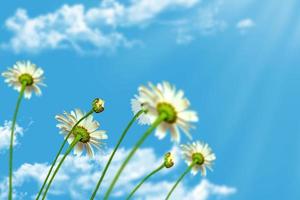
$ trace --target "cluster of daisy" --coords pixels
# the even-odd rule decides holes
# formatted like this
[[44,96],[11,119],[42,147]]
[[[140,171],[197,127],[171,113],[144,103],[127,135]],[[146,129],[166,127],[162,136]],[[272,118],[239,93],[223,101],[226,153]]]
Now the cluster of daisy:
[[[149,125],[148,129],[133,148],[115,176],[104,198],[107,200],[120,175],[131,158],[147,137],[154,131],[158,139],[164,139],[169,132],[172,140],[177,145],[180,141],[180,132],[184,132],[188,139],[192,140],[191,129],[194,128],[193,124],[199,120],[196,112],[190,109],[190,102],[184,95],[183,90],[177,90],[174,85],[167,82],[163,82],[156,85],[150,83],[146,86],[139,86],[138,93],[131,101],[131,105],[134,115],[134,117],[124,131],[109,160],[95,189],[91,199],[94,199],[114,155],[129,129],[134,121],[138,120],[140,124]],[[64,137],[64,141],[50,169],[42,187],[37,196],[36,200],[40,198],[45,199],[49,188],[59,168],[69,153],[74,150],[75,155],[80,156],[85,150],[88,156],[93,157],[95,148],[99,149],[103,143],[108,137],[105,130],[99,130],[100,124],[93,117],[93,113],[100,113],[104,111],[104,101],[97,97],[92,103],[90,111],[86,112],[79,109],[54,116],[58,122],[57,126]],[[40,86],[46,86],[43,82],[44,78],[44,74],[43,70],[32,63],[28,61],[26,62],[17,62],[13,67],[2,73],[5,78],[5,82],[20,93],[18,99],[12,127],[10,155],[10,171],[9,200],[12,200],[12,186],[11,173],[13,161],[13,134],[18,111],[22,97],[30,99],[33,92],[37,95],[41,95],[41,91]],[[180,145],[182,154],[188,166],[188,168],[183,175],[190,171],[195,175],[199,170],[204,177],[206,174],[206,168],[211,169],[214,161],[216,158],[210,147],[206,143],[199,141],[193,141],[190,143]],[[134,193],[148,178],[164,168],[171,168],[174,164],[171,152],[165,154],[162,164],[145,178],[133,191],[127,199],[131,198]],[[70,145],[57,166],[58,157],[61,153],[67,141]],[[183,177],[182,175],[172,189],[166,199],[169,198],[172,192]]]
[[[164,82],[161,84],[157,84],[156,86],[151,83],[148,84],[148,87],[144,86],[140,86],[138,89],[139,94],[131,101],[133,113],[137,113],[139,110],[143,109],[147,111],[139,118],[139,124],[151,124],[162,113],[167,113],[167,117],[156,129],[155,135],[160,139],[163,139],[169,130],[171,137],[171,141],[180,142],[180,129],[189,139],[193,139],[190,133],[190,128],[194,128],[191,123],[199,121],[196,111],[189,110],[190,104],[189,100],[184,97],[184,93],[182,90],[178,90],[168,82]],[[195,141],[181,146],[182,153],[188,165],[196,162],[193,168],[192,173],[195,174],[200,170],[205,177],[207,168],[211,169],[212,163],[216,158],[210,147],[206,143],[199,141]]]

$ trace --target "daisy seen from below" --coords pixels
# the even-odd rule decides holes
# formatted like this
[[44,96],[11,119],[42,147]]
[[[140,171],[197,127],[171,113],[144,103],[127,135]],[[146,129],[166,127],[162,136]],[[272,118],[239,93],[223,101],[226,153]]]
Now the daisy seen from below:
[[41,86],[46,86],[43,82],[44,78],[43,76],[44,72],[41,68],[38,67],[34,64],[29,61],[24,62],[18,61],[13,67],[2,73],[2,76],[5,77],[5,82],[16,90],[20,92],[21,92],[23,86],[24,88],[24,97],[28,99],[30,99],[32,95],[32,91],[33,92],[39,97],[42,93],[40,87]]
[[216,157],[211,148],[206,143],[199,141],[197,141],[190,144],[182,145],[181,144],[182,153],[185,159],[187,164],[190,165],[196,160],[198,160],[191,170],[191,174],[196,175],[200,170],[202,175],[202,176],[206,176],[206,168],[212,170],[213,161],[217,158]]
[[190,103],[188,99],[184,96],[184,92],[181,90],[176,90],[176,87],[165,81],[165,82],[155,85],[149,82],[148,87],[144,86],[140,86],[138,89],[139,94],[132,100],[132,109],[134,113],[137,113],[140,108],[147,110],[140,118],[140,124],[150,124],[154,122],[161,113],[166,113],[167,115],[166,119],[163,120],[156,129],[155,135],[160,139],[163,139],[166,135],[168,130],[170,131],[172,140],[178,142],[180,141],[180,135],[179,128],[191,139],[190,129],[194,126],[190,124],[198,121],[198,117],[196,112],[189,109]]
[[[61,115],[56,115],[55,117],[58,121],[57,127],[59,128],[61,133],[65,136],[65,140],[67,139],[70,145],[61,159],[51,177],[43,195],[42,200],[46,198],[49,189],[56,175],[65,159],[74,148],[75,155],[80,156],[85,149],[89,157],[94,157],[94,152],[93,147],[99,149],[100,145],[102,144],[101,140],[107,139],[106,132],[102,130],[98,130],[100,125],[97,121],[93,119],[92,112],[98,112],[98,109],[95,109],[95,100],[93,103],[93,108],[89,113],[85,113],[79,109],[74,109],[76,110],[69,113],[65,112]],[[104,109],[104,101],[101,100],[101,102],[98,106],[102,107],[99,112],[102,112]],[[43,186],[38,195],[38,197],[43,189]],[[56,159],[52,165],[54,166]]]
[[[94,113],[100,113],[104,111],[104,106],[105,102],[103,99],[99,98],[95,98],[92,103],[91,108],[92,106],[92,109],[79,119],[77,119],[77,121],[73,126],[69,132],[65,137],[56,155],[48,172],[43,184],[42,185],[36,197],[36,200],[38,200],[42,194],[43,191],[46,185],[54,167],[60,155],[70,136],[73,135],[73,130],[85,119]],[[64,115],[61,117],[64,119],[63,123],[64,122],[71,126],[71,123],[67,121],[69,120],[63,118],[66,118],[67,114]],[[66,130],[71,128],[70,127],[66,127],[65,131],[68,131]]]
[[216,157],[209,145],[203,142],[197,141],[194,142],[190,144],[182,145],[181,146],[182,153],[188,165],[188,167],[185,171],[179,178],[174,185],[168,194],[166,200],[168,200],[170,197],[172,193],[180,182],[189,171],[194,175],[196,175],[200,170],[202,175],[202,176],[206,176],[206,168],[212,170],[213,161],[217,158]]
[[19,97],[18,97],[12,122],[11,133],[10,138],[9,161],[9,177],[8,200],[12,200],[12,192],[13,188],[12,181],[13,159],[13,151],[14,131],[18,113],[23,96],[28,99],[30,99],[33,91],[38,95],[42,95],[39,86],[46,85],[42,82],[43,80],[43,70],[30,62],[31,61],[25,62],[17,62],[12,68],[8,68],[7,71],[3,72],[2,75],[5,79],[5,82],[19,92]]
[[[67,141],[71,144],[78,134],[82,137],[78,142],[74,148],[74,154],[80,156],[85,149],[88,155],[93,158],[94,152],[93,147],[99,149],[101,144],[101,140],[107,139],[106,131],[102,130],[97,130],[100,126],[98,122],[94,120],[92,115],[90,115],[81,121],[74,129]],[[76,110],[69,113],[66,112],[62,115],[56,115],[55,117],[58,121],[57,127],[59,128],[61,133],[65,136],[67,136],[74,126],[74,125],[86,114],[79,109],[74,109]]]

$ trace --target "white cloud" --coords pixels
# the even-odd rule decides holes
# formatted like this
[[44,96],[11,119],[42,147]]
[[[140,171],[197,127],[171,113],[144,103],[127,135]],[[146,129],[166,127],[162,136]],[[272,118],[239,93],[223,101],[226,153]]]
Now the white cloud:
[[255,22],[251,19],[249,18],[245,18],[247,19],[243,19],[239,21],[236,25],[236,28],[243,32],[248,29],[249,29],[255,26]]
[[98,6],[100,7],[94,7],[86,10],[86,19],[89,24],[99,24],[99,22],[102,24],[109,26],[115,27],[119,26],[124,16],[126,11],[126,7],[122,4],[114,0],[105,0]]
[[99,21],[103,21],[107,25],[111,25],[115,27],[118,26],[126,26],[139,25],[148,21],[156,17],[160,14],[172,8],[176,9],[177,8],[190,8],[197,4],[201,0],[131,0],[130,5],[126,6],[115,0],[106,0],[101,3],[100,7],[92,8],[87,11],[87,15],[88,21],[96,23]]
[[132,0],[132,5],[128,8],[127,13],[127,19],[129,23],[140,23],[153,18],[159,14],[160,13],[170,8],[183,7],[184,7],[188,8],[194,6],[197,2],[198,4],[199,0]]
[[177,44],[188,44],[197,38],[197,37],[205,35],[212,35],[218,32],[222,32],[226,29],[227,25],[226,21],[218,17],[219,11],[222,5],[223,0],[215,0],[217,1],[213,1],[208,5],[204,7],[200,7],[194,15],[190,16],[190,18],[185,20],[181,20],[177,22],[177,26],[176,30],[177,36],[176,40]]
[[86,8],[83,4],[68,5],[64,5],[54,12],[33,17],[29,16],[26,10],[22,9],[18,9],[14,15],[6,20],[6,28],[14,34],[8,43],[1,44],[2,48],[10,49],[17,53],[22,52],[38,53],[42,50],[49,49],[55,49],[74,48],[78,53],[93,52],[101,52],[109,50],[113,50],[120,46],[127,47],[131,47],[139,42],[127,39],[118,29],[120,27],[125,27],[142,24],[156,17],[161,13],[171,8],[189,8],[195,5],[200,0],[132,0],[130,4],[126,6],[115,0],[103,0],[97,7]]
[[9,48],[18,53],[22,51],[35,53],[45,49],[56,49],[72,47],[72,48],[81,53],[88,51],[92,51],[104,49],[112,50],[119,46],[129,47],[133,45],[133,42],[129,41],[120,33],[113,30],[108,33],[105,33],[95,26],[88,23],[84,6],[82,5],[77,5],[71,6],[65,5],[53,13],[51,13],[33,18],[29,17],[26,10],[22,9],[18,9],[15,15],[6,21],[6,26],[14,35],[8,44],[4,44],[4,47]]
[[[0,151],[8,149],[10,144],[11,126],[11,122],[9,121],[5,121],[3,126],[0,126],[0,133],[1,137],[0,142]],[[14,135],[15,133],[14,140],[14,146],[17,145],[18,145],[18,137],[22,136],[23,134],[23,128],[19,126],[16,124],[15,130]]]
[[178,28],[180,29],[177,30],[177,34],[176,43],[180,45],[188,44],[192,42],[194,40],[194,36],[190,33],[187,31],[183,29]]
[[[97,181],[101,174],[101,170],[108,160],[109,154],[105,155],[99,153],[92,160],[85,156],[80,157],[70,156],[67,158],[53,183],[50,193],[51,196],[67,195],[71,199],[77,200],[84,199],[88,199]],[[113,194],[115,198],[124,198],[140,180],[140,179],[162,163],[163,158],[156,155],[153,149],[149,148],[144,148],[139,150],[131,162],[127,166],[118,182]],[[191,200],[195,199],[200,200],[206,200],[212,196],[223,197],[235,193],[236,189],[226,186],[221,186],[210,183],[208,180],[204,179],[198,185],[191,187],[186,184],[189,178],[196,178],[187,176],[183,185],[179,185],[174,194],[175,200]],[[34,194],[29,194],[25,192],[21,192],[22,186],[30,180],[38,184],[37,191],[45,177],[46,173],[49,168],[48,164],[42,164],[38,163],[32,164],[25,163],[18,169],[14,172],[15,192],[15,199],[28,199],[28,197],[34,197]],[[164,199],[167,193],[173,184],[178,174],[176,167],[171,169],[166,169],[156,176],[165,179],[169,179],[169,181],[154,182],[150,181],[143,185],[136,194],[136,198],[150,200]],[[104,180],[103,185],[100,189],[98,194],[103,194],[118,168],[128,153],[128,150],[120,149],[117,153],[107,174]],[[3,180],[0,184],[0,193],[4,199],[6,196],[7,180]],[[176,153],[176,160],[178,160],[178,148],[174,147],[171,151]],[[176,171],[175,175],[170,175]],[[154,178],[151,180],[158,180]]]
[[[182,184],[178,185],[176,189],[172,195],[171,199],[178,200],[208,200],[211,196],[221,197],[225,197],[236,193],[236,188],[230,187],[223,185],[217,185],[212,183],[206,179],[202,179],[199,184],[191,188],[187,187],[186,184]],[[173,182],[162,181],[164,182],[152,183],[145,183],[145,185],[137,191],[137,195],[138,199],[143,200],[150,200],[165,199],[166,195],[170,190],[174,183]]]

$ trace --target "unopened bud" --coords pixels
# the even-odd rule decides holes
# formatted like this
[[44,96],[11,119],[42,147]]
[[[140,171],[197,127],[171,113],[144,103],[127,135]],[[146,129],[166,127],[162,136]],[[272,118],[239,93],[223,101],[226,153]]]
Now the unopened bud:
[[96,98],[95,100],[94,98],[92,105],[94,112],[99,113],[104,111],[104,102],[105,104],[104,100],[100,99],[101,98]]
[[167,168],[171,168],[174,164],[172,156],[170,152],[169,152],[165,154],[164,161],[164,166]]

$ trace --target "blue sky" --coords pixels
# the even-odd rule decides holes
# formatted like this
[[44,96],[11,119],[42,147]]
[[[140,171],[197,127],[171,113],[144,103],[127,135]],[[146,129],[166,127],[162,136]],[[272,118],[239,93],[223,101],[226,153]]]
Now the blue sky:
[[[300,92],[298,88],[300,84],[300,36],[300,3],[295,0],[280,1],[230,0],[201,0],[148,1],[144,0],[126,1],[52,1],[46,0],[42,2],[16,0],[3,3],[0,14],[0,70],[3,71],[19,60],[30,60],[44,69],[47,87],[43,89],[43,95],[22,102],[18,123],[23,129],[15,149],[14,171],[21,177],[16,188],[19,198],[30,199],[38,189],[40,173],[30,173],[30,169],[43,170],[53,158],[63,138],[58,133],[54,116],[65,110],[69,111],[77,107],[88,111],[92,99],[97,96],[106,100],[106,111],[94,117],[101,122],[101,128],[108,131],[107,148],[96,157],[101,161],[100,167],[96,161],[78,160],[74,156],[66,165],[64,172],[69,179],[57,181],[48,199],[79,199],[70,194],[77,189],[88,196],[92,186],[80,185],[85,170],[68,172],[68,164],[73,167],[72,162],[87,163],[91,169],[84,178],[89,179],[100,170],[109,149],[113,147],[126,124],[132,116],[130,100],[137,91],[137,87],[150,81],[155,83],[167,80],[183,90],[200,117],[197,127],[192,133],[194,138],[208,142],[218,156],[214,168],[202,182],[200,176],[187,176],[182,186],[176,193],[178,200],[184,193],[193,194],[200,188],[199,200],[215,199],[248,200],[258,199],[295,200],[300,198],[298,187],[300,178],[299,167],[299,141],[300,123],[299,112]],[[156,177],[142,190],[137,199],[158,199],[166,193],[162,188],[168,188],[187,166],[181,159],[175,169]],[[2,79],[0,86],[1,99],[0,108],[0,126],[4,135],[5,121],[11,119],[17,97],[17,93],[6,85]],[[167,151],[174,148],[169,137],[161,141],[151,135],[143,146],[142,152],[150,158],[147,162],[159,162],[161,156]],[[0,192],[4,193],[3,182],[7,174],[8,152],[6,146],[2,142],[0,157]],[[128,151],[146,127],[135,124],[122,145],[122,151]],[[141,168],[140,177],[149,172],[150,163],[143,165],[137,157],[134,167]],[[122,199],[122,192],[129,193],[121,184],[118,190],[121,195],[112,199]],[[127,182],[134,185],[139,179],[134,177]],[[62,191],[58,188],[67,185],[68,190]],[[187,137],[182,137],[182,143],[188,142]]]

